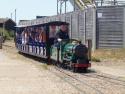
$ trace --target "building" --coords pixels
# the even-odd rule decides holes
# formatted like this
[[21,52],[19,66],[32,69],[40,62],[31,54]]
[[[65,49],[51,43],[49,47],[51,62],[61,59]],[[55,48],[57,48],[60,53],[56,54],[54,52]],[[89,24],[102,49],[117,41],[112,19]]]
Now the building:
[[4,28],[8,30],[14,30],[16,25],[16,24],[12,19],[6,18],[0,18],[0,28]]
[[[20,25],[24,25],[28,26],[29,25],[33,25],[45,23],[52,21],[64,21],[68,23],[69,23],[69,32],[70,38],[75,39],[81,40],[82,42],[83,43],[88,45],[89,43],[87,42],[91,42],[92,48],[93,50],[97,48],[97,49],[108,48],[106,49],[115,48],[125,48],[125,0],[69,0],[73,6],[74,7],[74,11],[67,13],[62,14],[61,10],[62,8],[63,3],[66,3],[67,0],[58,0],[57,5],[57,13],[58,15],[46,17],[44,17],[37,19],[27,21],[23,21],[18,24]],[[91,1],[95,1],[96,2],[91,2]],[[61,2],[61,6],[60,4]],[[60,12],[59,10],[60,8]],[[66,7],[65,8],[66,10]]]
[[97,48],[125,48],[125,6],[100,6],[102,7],[97,7],[97,14],[96,19],[97,17],[96,25],[97,29],[96,30],[96,38]]

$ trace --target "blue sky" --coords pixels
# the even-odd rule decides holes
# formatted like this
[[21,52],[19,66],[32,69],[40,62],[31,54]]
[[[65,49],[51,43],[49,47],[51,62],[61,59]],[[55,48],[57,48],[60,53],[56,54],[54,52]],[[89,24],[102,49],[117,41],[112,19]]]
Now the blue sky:
[[[57,0],[1,0],[0,3],[1,4],[0,7],[0,18],[4,18],[8,17],[9,18],[11,17],[11,13],[13,14],[12,18],[13,16],[13,20],[14,18],[14,10],[17,9],[17,22],[18,20],[29,19],[27,20],[32,19],[33,19],[37,16],[35,15],[43,16],[47,16],[56,15],[57,11],[56,10],[56,4]],[[72,5],[71,7],[70,3],[67,4],[68,8],[68,11],[71,11],[72,9]]]

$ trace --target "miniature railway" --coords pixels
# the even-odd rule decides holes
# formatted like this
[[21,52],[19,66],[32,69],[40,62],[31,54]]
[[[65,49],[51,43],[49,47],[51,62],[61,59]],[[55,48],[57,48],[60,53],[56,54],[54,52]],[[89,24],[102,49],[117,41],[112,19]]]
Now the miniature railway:
[[83,73],[80,75],[92,78],[100,79],[101,80],[106,80],[104,81],[109,82],[116,85],[120,85],[125,87],[125,81],[124,80],[120,80],[119,78],[109,76],[105,76],[107,75],[103,73],[100,74],[98,73],[99,74],[95,73],[91,74],[93,73],[89,74],[83,74]]
[[[91,92],[89,93],[84,90],[81,88],[83,86],[89,88],[93,90],[93,92],[96,92],[92,94],[105,94],[103,93],[97,89],[98,88],[93,87],[86,82],[82,81],[81,80],[76,78],[75,75],[71,75],[65,72],[64,71],[64,70],[59,68],[56,66],[53,67],[55,68],[51,70],[50,68],[50,70],[51,72],[63,80],[69,84],[73,87],[81,93],[79,94],[91,94]],[[13,49],[16,47],[7,44],[3,44],[3,48],[4,46],[6,50],[7,48],[11,49],[9,48]],[[52,71],[55,70],[57,71]],[[80,87],[78,86],[82,86]],[[57,73],[58,72],[60,73]]]
[[[71,73],[71,72],[60,68],[56,66],[55,65],[53,69],[53,67],[49,68],[50,72],[51,72],[63,80],[69,84],[73,87],[80,92],[80,94],[105,94],[103,90],[104,87],[107,91],[108,87],[104,86],[100,87],[100,83],[99,85],[98,81],[102,81],[103,83],[107,83],[111,85],[111,86],[114,85],[117,87],[122,86],[124,89],[125,85],[125,81],[120,79],[116,77],[111,76],[107,74],[101,73],[90,73],[92,72],[88,73]],[[6,44],[2,45],[5,47],[12,48],[12,49],[16,47],[9,45],[4,45]],[[97,81],[97,85],[95,87],[94,84],[95,82],[94,81]],[[81,79],[82,78],[84,79]],[[93,82],[92,80],[93,79]]]
[[[62,74],[59,75],[63,74],[61,75],[67,75],[65,76],[69,78],[68,81],[68,82],[72,83],[74,82],[70,79],[76,80],[74,81],[77,83],[77,82],[81,84],[76,84],[75,86],[75,87],[79,89],[80,92],[80,85],[84,87],[84,88],[87,87],[91,89],[90,91],[92,92],[89,93],[87,89],[87,93],[86,90],[85,90],[83,94],[89,94],[93,93],[91,94],[108,94],[105,92],[110,92],[110,88],[113,89],[115,85],[115,88],[120,87],[124,88],[125,86],[124,81],[125,83],[125,81],[121,80],[120,79],[111,77],[107,75],[107,76],[103,74],[95,73],[94,74],[90,73],[91,74],[87,73],[89,74],[85,73],[87,74],[81,73],[75,73],[75,74],[70,72],[69,74],[69,72],[64,70],[57,67],[54,68]],[[107,85],[113,86],[113,87],[107,87]],[[104,84],[101,84],[102,83]],[[82,89],[83,91],[83,88]]]
[[[77,76],[75,77],[76,76],[65,72],[63,69],[58,68],[56,65],[55,68],[59,73],[54,72],[51,70],[51,72],[53,72],[54,74],[64,79],[62,79],[69,83],[71,85],[81,92],[80,94],[91,94],[91,92],[93,91],[93,94],[104,94],[104,93],[102,93],[101,91],[97,89],[96,87],[92,87],[92,85],[87,83],[86,81],[83,81],[77,78]],[[92,91],[89,93],[84,90],[83,90],[83,88],[81,89],[81,87],[80,86],[83,86],[86,87],[90,89],[90,91]],[[75,83],[79,83],[79,84],[75,84]],[[62,77],[62,74],[64,77]],[[60,74],[59,73],[60,73]],[[59,74],[59,75],[58,75]],[[61,75],[61,76],[60,76]]]
[[[64,70],[57,67],[54,68],[62,74],[68,76],[69,80],[68,78],[68,82],[73,83],[71,82],[72,80],[70,79],[74,79],[75,81],[81,83],[79,84],[78,83],[75,87],[79,88],[79,86],[80,85],[91,88],[92,90],[91,89],[92,93],[95,94],[105,94],[106,91],[102,90],[105,88],[109,93],[110,90],[107,86],[106,88],[106,84],[108,85],[108,84],[112,86],[119,87],[120,87],[124,88],[125,86],[125,82],[124,80],[120,80],[120,79],[115,77],[115,78],[112,77],[105,74],[105,75],[101,73],[102,74],[96,73],[91,74],[93,73],[88,74],[90,73],[87,74],[86,72],[86,74],[82,73],[77,73],[73,74],[75,73],[70,73]],[[102,85],[98,82],[102,81],[103,83],[104,84],[105,84],[104,86],[100,86]],[[89,94],[89,93],[84,91],[84,93],[82,94]],[[97,80],[97,83],[95,87],[94,84],[96,82]],[[82,79],[80,78],[84,78],[84,80]],[[96,91],[95,93],[92,92]],[[93,89],[95,91],[92,91]]]

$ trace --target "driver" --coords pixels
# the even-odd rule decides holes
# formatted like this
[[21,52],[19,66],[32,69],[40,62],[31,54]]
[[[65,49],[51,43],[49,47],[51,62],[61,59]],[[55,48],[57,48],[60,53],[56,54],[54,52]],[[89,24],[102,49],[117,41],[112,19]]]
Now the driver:
[[68,29],[67,25],[61,25],[60,28],[61,29],[57,32],[56,37],[58,39],[69,39],[68,30]]

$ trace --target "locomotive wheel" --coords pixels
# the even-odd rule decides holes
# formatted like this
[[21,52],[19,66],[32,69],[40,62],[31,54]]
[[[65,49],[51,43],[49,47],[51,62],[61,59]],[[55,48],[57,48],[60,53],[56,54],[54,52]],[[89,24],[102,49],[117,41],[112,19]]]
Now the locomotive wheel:
[[87,68],[83,68],[82,72],[83,71],[85,73],[87,73]]
[[72,72],[76,73],[78,69],[76,67],[72,66],[72,70],[71,68]]
[[68,61],[64,60],[63,59],[62,68],[67,68],[66,62]]

